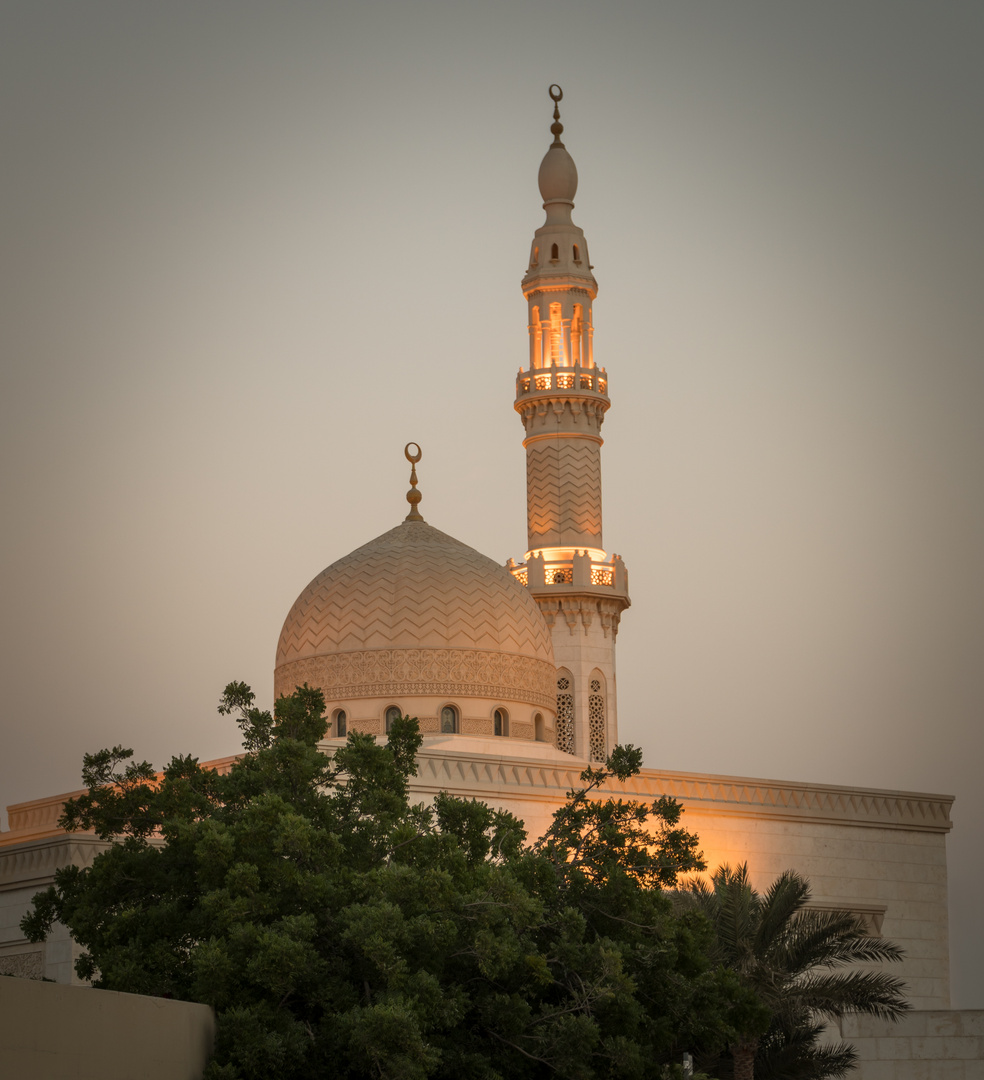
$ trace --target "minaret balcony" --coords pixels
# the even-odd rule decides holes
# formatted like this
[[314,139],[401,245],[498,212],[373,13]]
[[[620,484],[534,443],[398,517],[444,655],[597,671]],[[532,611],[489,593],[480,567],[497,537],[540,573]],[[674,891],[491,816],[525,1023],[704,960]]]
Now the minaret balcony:
[[618,554],[605,561],[605,553],[598,550],[588,549],[565,552],[546,549],[542,552],[531,552],[526,563],[517,564],[511,558],[506,565],[518,582],[532,591],[585,592],[628,597],[627,569]]
[[562,393],[580,396],[598,397],[609,403],[608,384],[608,375],[604,368],[583,366],[579,365],[534,368],[526,371],[520,369],[516,384],[516,402],[539,394],[552,395]]

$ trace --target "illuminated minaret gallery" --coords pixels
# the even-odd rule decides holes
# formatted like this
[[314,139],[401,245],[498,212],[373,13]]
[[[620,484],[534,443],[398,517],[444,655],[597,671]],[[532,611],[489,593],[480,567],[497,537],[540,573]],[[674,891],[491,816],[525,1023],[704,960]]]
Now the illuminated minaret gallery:
[[525,564],[509,563],[510,570],[535,598],[551,630],[557,671],[557,747],[579,757],[602,761],[617,742],[615,641],[620,615],[629,604],[626,569],[617,554],[609,559],[602,543],[601,427],[610,403],[608,374],[594,361],[592,303],[598,292],[583,231],[571,221],[578,172],[560,137],[563,131],[558,107],[563,92],[554,84],[549,93],[555,104],[551,129],[554,139],[540,165],[538,183],[547,219],[534,235],[528,269],[521,284],[529,312],[529,363],[517,376],[515,408],[524,423],[527,466],[528,547]]

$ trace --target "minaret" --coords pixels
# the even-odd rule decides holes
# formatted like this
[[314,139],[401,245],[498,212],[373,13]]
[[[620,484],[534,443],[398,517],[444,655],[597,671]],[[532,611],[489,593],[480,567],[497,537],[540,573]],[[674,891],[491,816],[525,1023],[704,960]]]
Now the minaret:
[[557,746],[578,757],[603,761],[617,742],[615,639],[621,613],[629,604],[626,569],[617,554],[609,559],[603,547],[600,448],[600,428],[610,404],[608,374],[594,363],[592,305],[597,292],[584,234],[570,218],[577,186],[577,167],[560,138],[564,128],[559,119],[560,86],[552,85],[548,91],[555,104],[551,129],[554,139],[540,165],[538,181],[547,220],[534,234],[529,265],[521,285],[529,307],[530,356],[528,370],[519,369],[514,406],[524,422],[527,462],[528,546],[525,564],[508,563],[515,577],[528,587],[550,626],[558,671]]

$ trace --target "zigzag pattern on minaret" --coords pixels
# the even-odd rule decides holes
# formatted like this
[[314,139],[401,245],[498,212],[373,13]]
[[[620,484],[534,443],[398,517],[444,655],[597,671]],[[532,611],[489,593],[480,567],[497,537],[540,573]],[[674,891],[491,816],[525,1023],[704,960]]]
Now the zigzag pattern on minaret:
[[527,461],[528,523],[530,546],[570,543],[574,546],[591,541],[590,546],[602,547],[602,529],[601,477],[599,448],[597,444],[566,439],[561,441],[544,441],[535,443],[528,448]]

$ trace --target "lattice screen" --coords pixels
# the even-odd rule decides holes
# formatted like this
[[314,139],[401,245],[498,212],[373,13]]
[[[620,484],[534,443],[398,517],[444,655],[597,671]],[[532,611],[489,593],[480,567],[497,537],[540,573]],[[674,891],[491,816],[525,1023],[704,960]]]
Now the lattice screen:
[[605,703],[601,690],[601,680],[591,680],[588,707],[589,721],[590,758],[594,761],[605,761],[607,757]]
[[560,676],[557,683],[558,690],[557,699],[557,745],[559,750],[574,755],[574,699],[569,680],[566,676]]

